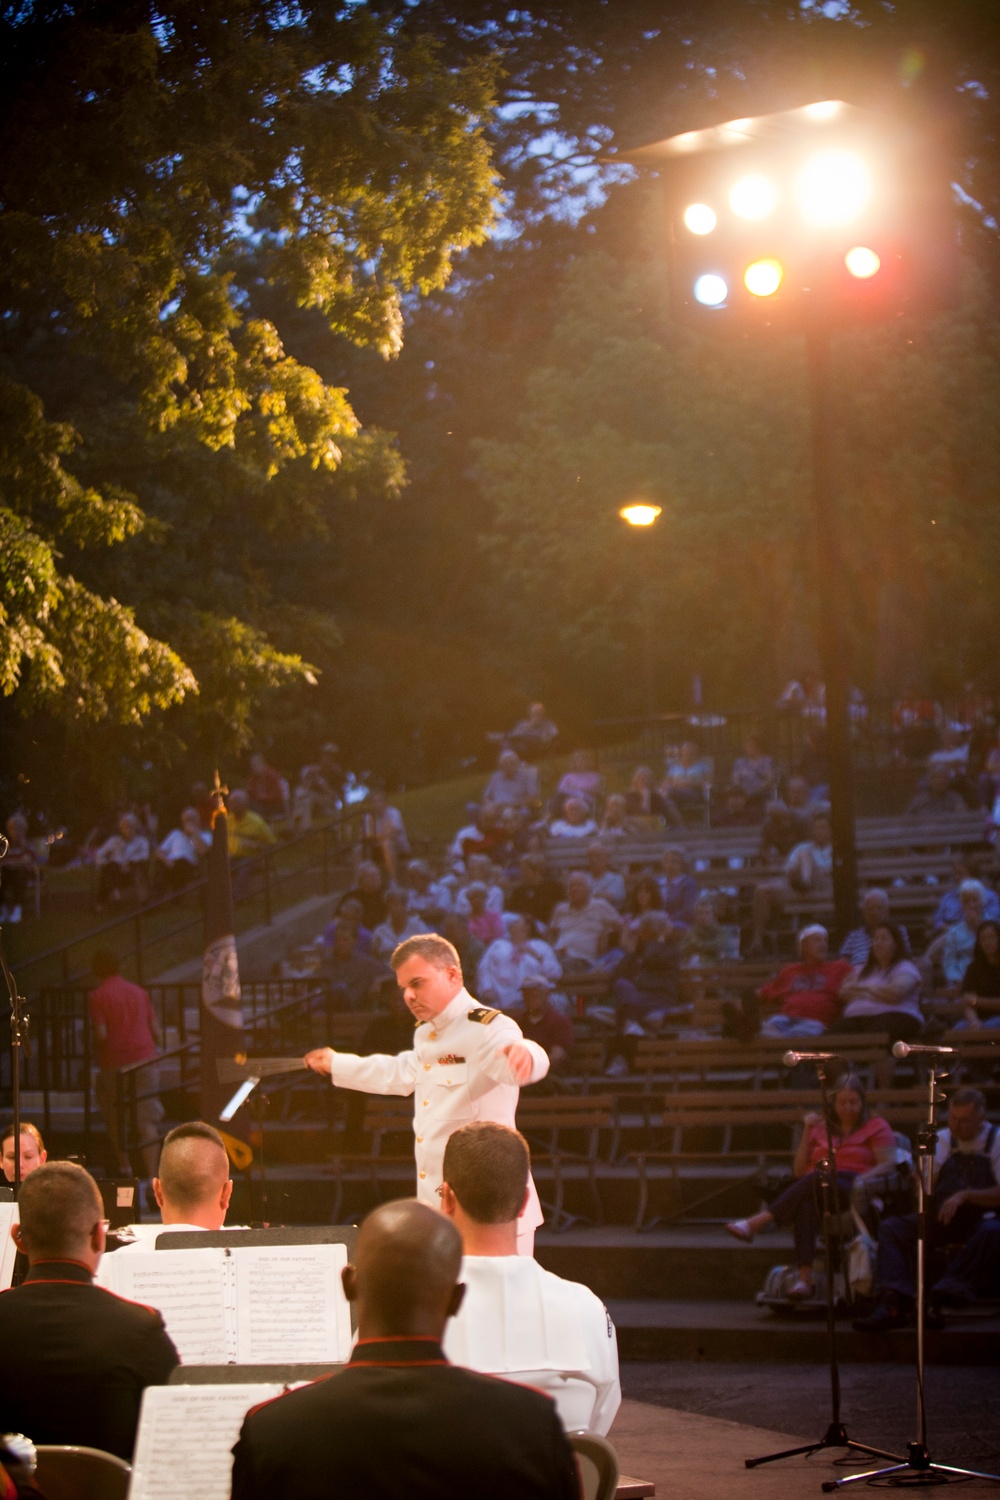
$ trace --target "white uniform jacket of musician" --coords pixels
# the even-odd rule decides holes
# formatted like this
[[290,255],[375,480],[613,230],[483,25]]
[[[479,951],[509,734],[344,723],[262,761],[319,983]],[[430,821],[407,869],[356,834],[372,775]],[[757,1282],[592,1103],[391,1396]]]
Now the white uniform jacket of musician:
[[[486,1120],[514,1128],[519,1087],[503,1049],[517,1042],[532,1054],[531,1084],[547,1076],[549,1057],[539,1045],[524,1038],[516,1022],[504,1013],[480,1006],[464,987],[435,1018],[416,1027],[413,1048],[394,1056],[381,1054],[365,1057],[334,1051],[331,1064],[332,1084],[370,1093],[413,1096],[417,1198],[439,1209],[444,1145],[455,1130],[471,1121]],[[518,1224],[518,1252],[531,1255],[534,1231],[544,1220],[533,1180],[529,1188],[529,1197]]]

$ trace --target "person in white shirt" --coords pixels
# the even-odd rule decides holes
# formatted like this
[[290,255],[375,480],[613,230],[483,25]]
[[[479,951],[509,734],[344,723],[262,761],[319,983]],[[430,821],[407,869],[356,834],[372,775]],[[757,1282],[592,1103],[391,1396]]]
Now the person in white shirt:
[[[161,1222],[130,1225],[134,1241],[121,1247],[115,1255],[154,1249],[158,1236],[166,1232],[218,1230],[224,1227],[233,1189],[229,1160],[222,1137],[211,1125],[197,1121],[180,1125],[167,1134],[162,1148],[157,1176],[152,1179],[153,1193],[160,1211]],[[100,1267],[95,1280],[102,1280]],[[109,1281],[113,1267],[107,1267]]]
[[542,939],[532,938],[529,919],[521,914],[510,918],[506,937],[492,942],[479,962],[477,994],[483,1003],[506,1011],[519,1002],[521,989],[526,975],[540,973],[550,980],[557,981],[561,978],[561,966],[552,947]]
[[160,843],[156,851],[158,877],[157,885],[171,891],[180,889],[196,876],[211,843],[211,836],[202,829],[198,810],[190,807],[182,810],[179,826],[171,831]]
[[466,893],[470,884],[481,883],[486,887],[487,893],[485,908],[489,912],[502,913],[504,909],[504,893],[502,887],[495,882],[493,863],[488,856],[480,854],[471,854],[466,861],[466,877],[462,882],[454,901],[454,910],[461,915],[469,916],[472,909]]
[[379,959],[387,959],[398,945],[410,937],[427,933],[429,929],[417,915],[409,910],[409,892],[399,887],[389,887],[384,896],[387,912],[386,920],[377,926],[372,932],[370,952],[372,957]]
[[553,838],[595,838],[599,831],[597,823],[589,814],[586,803],[580,798],[570,797],[565,800],[562,818],[553,820],[548,829],[549,836]]
[[592,879],[592,896],[608,901],[620,913],[624,908],[626,897],[626,886],[623,876],[612,867],[610,852],[605,846],[599,843],[593,843],[588,847],[587,854],[588,869]]
[[455,1364],[544,1390],[554,1401],[566,1431],[585,1429],[606,1436],[621,1402],[616,1332],[605,1307],[589,1288],[547,1272],[536,1261],[517,1254],[517,1220],[528,1193],[530,1149],[520,1132],[494,1122],[478,1121],[453,1132],[445,1148],[440,1206],[462,1235],[464,1254],[461,1276],[466,1291],[460,1308],[446,1328],[444,1353]]
[[119,831],[104,842],[95,852],[95,861],[98,871],[98,885],[96,909],[101,912],[108,902],[118,902],[134,892],[140,900],[145,900],[150,852],[149,839],[142,833],[138,818],[133,813],[125,813],[119,821]]

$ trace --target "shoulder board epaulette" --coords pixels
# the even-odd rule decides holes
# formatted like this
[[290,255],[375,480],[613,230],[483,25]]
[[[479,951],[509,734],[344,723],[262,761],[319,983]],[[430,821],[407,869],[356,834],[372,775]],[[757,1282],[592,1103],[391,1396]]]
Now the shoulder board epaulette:
[[496,1009],[478,1007],[471,1010],[468,1014],[468,1020],[482,1024],[489,1024],[502,1013]]

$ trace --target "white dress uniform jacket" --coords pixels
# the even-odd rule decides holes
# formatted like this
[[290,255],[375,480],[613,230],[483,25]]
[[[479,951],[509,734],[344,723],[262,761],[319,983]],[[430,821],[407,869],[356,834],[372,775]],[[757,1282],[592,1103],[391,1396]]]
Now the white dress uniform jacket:
[[[416,1027],[413,1049],[394,1056],[381,1054],[365,1057],[334,1051],[330,1075],[334,1085],[371,1093],[414,1096],[414,1125],[418,1199],[438,1209],[445,1143],[456,1129],[474,1120],[488,1120],[513,1128],[520,1087],[502,1050],[514,1042],[522,1045],[531,1053],[534,1064],[529,1082],[537,1082],[548,1073],[549,1057],[539,1045],[524,1038],[516,1022],[502,1012],[480,1006],[463,988],[437,1017]],[[544,1221],[534,1182],[530,1182],[530,1198],[519,1223],[523,1231],[531,1231]]]
[[529,1258],[517,1255],[494,1257],[466,1256],[462,1262],[461,1279],[466,1289],[461,1309],[447,1324],[442,1346],[452,1363],[542,1389],[553,1398],[566,1431],[586,1429],[606,1436],[622,1399],[615,1327],[599,1298],[586,1286],[557,1277]]

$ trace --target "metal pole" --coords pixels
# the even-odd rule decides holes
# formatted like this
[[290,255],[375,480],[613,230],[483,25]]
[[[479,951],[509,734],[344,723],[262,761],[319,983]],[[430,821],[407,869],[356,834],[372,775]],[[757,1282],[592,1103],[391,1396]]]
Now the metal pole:
[[652,720],[655,713],[654,673],[653,668],[653,639],[652,612],[649,580],[647,576],[642,592],[642,617],[645,691],[645,713],[647,720]]
[[818,585],[820,662],[825,687],[826,725],[833,845],[833,887],[837,934],[842,938],[855,923],[857,907],[857,865],[855,831],[855,801],[850,718],[850,680],[843,625],[845,593],[833,472],[833,428],[830,335],[828,327],[818,322],[808,329],[806,337]]

